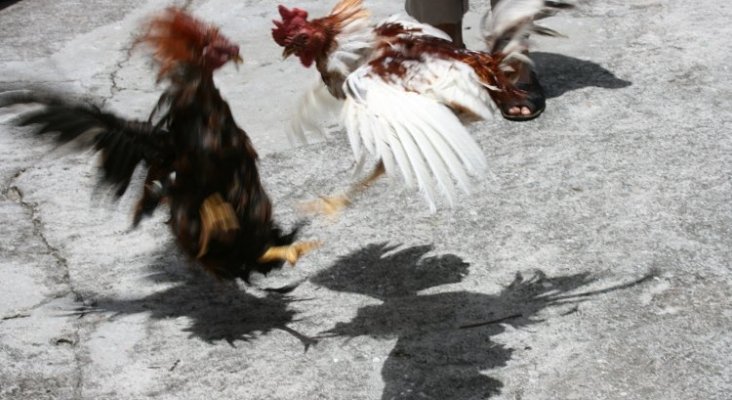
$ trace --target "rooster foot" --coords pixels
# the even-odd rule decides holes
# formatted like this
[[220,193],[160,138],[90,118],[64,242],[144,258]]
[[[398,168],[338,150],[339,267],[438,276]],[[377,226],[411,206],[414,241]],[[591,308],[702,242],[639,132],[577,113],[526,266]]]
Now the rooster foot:
[[199,251],[197,258],[203,257],[208,251],[209,243],[212,238],[216,238],[225,241],[230,240],[235,232],[239,229],[239,224],[237,216],[232,205],[224,200],[219,193],[214,193],[204,200],[200,208],[201,230],[199,242]]
[[351,199],[345,195],[339,195],[337,196],[329,196],[331,197],[321,196],[319,199],[303,203],[300,207],[302,211],[308,214],[321,214],[333,217],[337,215],[352,203]]
[[319,241],[304,241],[285,246],[277,246],[268,248],[264,254],[257,260],[261,263],[264,263],[276,261],[287,261],[290,265],[295,266],[300,257],[309,252],[321,246],[323,244]]

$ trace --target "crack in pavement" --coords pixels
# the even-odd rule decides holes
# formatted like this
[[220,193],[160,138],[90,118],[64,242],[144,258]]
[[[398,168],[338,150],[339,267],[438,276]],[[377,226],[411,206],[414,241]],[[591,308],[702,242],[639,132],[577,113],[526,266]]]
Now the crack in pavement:
[[[8,181],[0,186],[0,200],[4,200],[13,202],[19,204],[27,210],[33,219],[33,213],[32,206],[23,200],[22,193],[18,187],[12,184],[29,169],[25,167],[16,170]],[[75,302],[81,297],[72,290],[65,290],[52,295],[41,301],[29,307],[15,310],[12,314],[2,317],[1,320],[6,320],[20,318],[24,318],[39,308],[58,300],[68,296],[70,294],[74,295]],[[59,259],[59,254],[52,251],[52,247],[42,237],[42,241],[54,258]],[[36,227],[34,221],[34,235],[40,236],[37,231],[38,227]],[[67,269],[64,279],[70,282],[70,280]]]
[[127,62],[129,62],[132,56],[132,52],[135,47],[135,42],[133,36],[130,36],[131,42],[128,46],[121,49],[124,53],[124,57],[115,64],[115,66],[109,75],[109,78],[111,83],[110,92],[109,96],[104,98],[101,105],[103,107],[118,93],[122,90],[118,83],[119,74],[122,69]]
[[[124,57],[116,63],[109,75],[109,79],[111,83],[110,92],[109,96],[102,99],[101,106],[103,107],[118,93],[122,90],[118,81],[120,71],[123,69],[124,65],[130,61],[133,51],[136,46],[135,35],[130,35],[130,44],[127,46],[121,49],[124,53]],[[191,8],[195,0],[184,0],[181,9],[187,10]],[[125,90],[129,90],[126,87]]]
[[[67,287],[67,291],[37,305],[33,308],[39,307],[54,300],[71,294],[76,302],[83,304],[84,300],[83,296],[76,290],[72,282],[68,261],[57,248],[52,245],[44,233],[44,225],[40,215],[40,209],[37,203],[32,203],[26,200],[22,191],[19,187],[13,184],[26,170],[26,167],[17,172],[9,182],[8,188],[3,190],[4,196],[14,198],[16,202],[22,206],[30,216],[33,227],[33,235],[38,238],[63,271],[62,278]],[[73,389],[74,399],[82,399],[83,382],[84,378],[83,369],[84,364],[78,348],[81,327],[79,322],[74,322],[71,344],[75,365],[76,377]]]

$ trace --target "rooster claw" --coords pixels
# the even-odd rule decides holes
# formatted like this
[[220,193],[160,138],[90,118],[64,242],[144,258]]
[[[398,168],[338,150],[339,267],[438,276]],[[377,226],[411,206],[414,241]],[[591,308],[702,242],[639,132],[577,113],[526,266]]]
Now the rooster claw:
[[304,241],[285,246],[276,246],[268,248],[262,256],[257,260],[261,263],[264,263],[276,261],[287,261],[290,265],[294,267],[300,257],[309,252],[322,246],[322,242],[318,241]]

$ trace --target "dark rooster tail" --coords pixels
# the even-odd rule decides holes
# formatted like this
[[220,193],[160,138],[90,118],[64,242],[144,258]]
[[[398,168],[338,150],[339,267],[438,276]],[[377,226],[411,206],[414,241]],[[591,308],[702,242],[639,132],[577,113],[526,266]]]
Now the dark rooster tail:
[[40,135],[58,133],[53,140],[60,145],[69,143],[79,150],[92,148],[100,153],[100,166],[102,173],[100,184],[113,187],[117,198],[125,193],[135,169],[142,161],[151,164],[172,158],[164,141],[167,136],[165,132],[159,132],[149,123],[122,119],[111,113],[103,111],[95,105],[66,100],[64,95],[51,93],[33,92],[17,92],[0,96],[0,107],[21,104],[40,104],[41,108],[21,115],[13,122],[18,126],[27,126],[36,125],[35,134]]

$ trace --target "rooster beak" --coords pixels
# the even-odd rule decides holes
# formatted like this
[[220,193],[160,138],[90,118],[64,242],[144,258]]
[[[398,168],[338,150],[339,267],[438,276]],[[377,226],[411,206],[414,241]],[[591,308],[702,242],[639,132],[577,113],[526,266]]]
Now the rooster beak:
[[243,63],[243,58],[238,54],[232,58],[232,61],[234,61],[234,64],[238,72],[239,68],[239,65]]
[[284,59],[288,58],[290,56],[295,53],[295,49],[292,47],[285,47],[282,54]]

